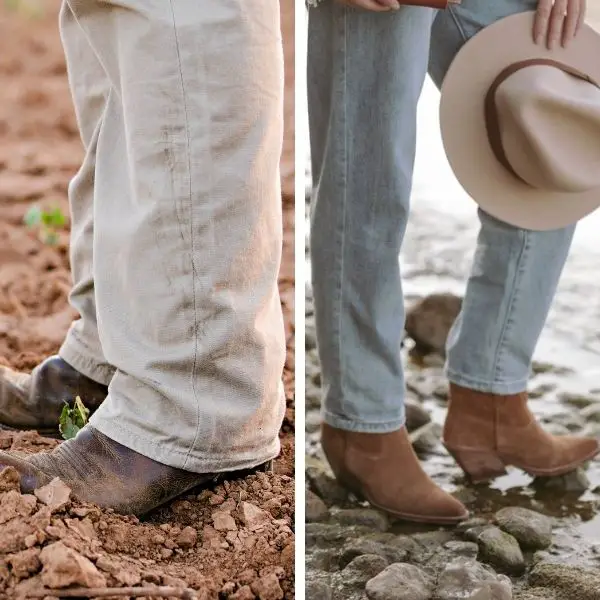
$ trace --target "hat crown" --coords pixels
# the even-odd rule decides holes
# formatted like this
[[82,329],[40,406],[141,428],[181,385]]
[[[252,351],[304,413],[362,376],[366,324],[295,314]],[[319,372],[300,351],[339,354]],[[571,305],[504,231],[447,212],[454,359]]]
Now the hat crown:
[[576,193],[600,187],[600,88],[590,81],[566,72],[557,66],[541,64],[530,64],[507,76],[495,90],[494,101],[502,150],[506,160],[516,175],[532,187],[544,190]]

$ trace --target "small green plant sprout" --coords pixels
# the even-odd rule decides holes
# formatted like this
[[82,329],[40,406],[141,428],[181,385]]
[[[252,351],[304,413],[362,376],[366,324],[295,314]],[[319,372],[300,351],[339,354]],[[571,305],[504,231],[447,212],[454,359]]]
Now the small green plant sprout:
[[80,430],[84,427],[88,420],[89,414],[89,409],[85,407],[84,403],[78,395],[72,408],[65,401],[65,405],[62,410],[59,420],[59,430],[65,440],[68,440],[74,438]]
[[24,223],[31,229],[37,229],[39,234],[39,238],[44,244],[51,245],[55,245],[58,241],[58,230],[64,227],[66,223],[66,217],[60,208],[56,207],[50,210],[44,209],[36,205],[32,205],[28,210],[24,218]]

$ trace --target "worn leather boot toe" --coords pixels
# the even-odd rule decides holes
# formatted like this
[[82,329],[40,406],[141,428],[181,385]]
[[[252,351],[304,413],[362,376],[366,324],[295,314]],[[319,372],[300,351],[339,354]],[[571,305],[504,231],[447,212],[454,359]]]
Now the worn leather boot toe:
[[58,356],[51,356],[36,367],[31,374],[20,373],[0,365],[0,426],[23,430],[34,429],[44,434],[54,434],[58,432],[59,418],[65,402],[71,405],[76,396],[80,396],[92,415],[104,400],[109,392],[107,387],[83,375]]
[[260,470],[271,470],[272,460],[251,470],[223,473],[199,474],[164,465],[142,455],[112,440],[88,424],[73,439],[63,442],[52,453],[42,453],[26,457],[18,456],[8,452],[0,452],[0,470],[8,466],[14,467],[21,474],[21,492],[29,493],[58,477],[68,486],[79,499],[95,503],[124,514],[143,515],[174,498],[196,487],[215,483],[222,478],[233,479]]

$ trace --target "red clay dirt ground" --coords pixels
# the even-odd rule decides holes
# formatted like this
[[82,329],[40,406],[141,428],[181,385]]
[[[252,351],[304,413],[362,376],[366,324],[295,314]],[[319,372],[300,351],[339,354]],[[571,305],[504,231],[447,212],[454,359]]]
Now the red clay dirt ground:
[[[280,283],[286,324],[288,356],[284,375],[288,405],[281,436],[283,449],[273,474],[262,474],[179,499],[142,522],[79,502],[62,489],[40,491],[36,496],[19,494],[10,469],[0,474],[0,598],[24,598],[43,588],[89,587],[164,586],[194,589],[198,599],[273,600],[294,598],[294,491],[293,468],[294,446],[294,315],[293,78],[293,1],[282,0],[282,18],[286,57],[286,136],[282,166],[285,237]],[[66,301],[70,286],[68,255],[68,226],[61,231],[56,246],[45,245],[22,221],[32,203],[47,208],[59,207],[67,214],[67,184],[80,165],[82,151],[72,109],[56,21],[60,0],[46,0],[43,18],[32,19],[10,13],[0,5],[0,74],[3,82],[0,105],[0,269],[0,362],[26,372],[57,350],[72,319],[77,317]],[[47,451],[59,443],[30,432],[0,432],[0,448],[32,452]]]

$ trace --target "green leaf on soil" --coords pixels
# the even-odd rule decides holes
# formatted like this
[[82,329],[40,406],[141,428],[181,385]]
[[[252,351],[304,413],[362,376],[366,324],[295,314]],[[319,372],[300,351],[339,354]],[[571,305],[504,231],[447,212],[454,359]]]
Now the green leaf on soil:
[[30,207],[25,215],[24,219],[24,223],[29,227],[35,227],[39,225],[42,221],[42,211],[39,206],[34,205]]
[[73,407],[71,407],[66,403],[62,410],[59,420],[59,430],[65,440],[71,439],[75,437],[80,429],[84,427],[88,420],[89,414],[89,409],[87,409],[79,396],[77,396],[74,403]]

